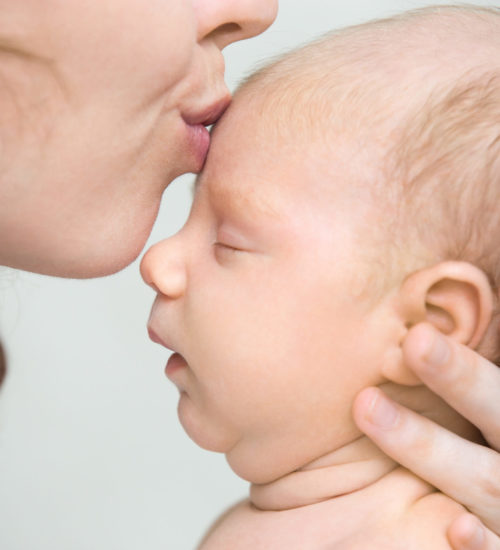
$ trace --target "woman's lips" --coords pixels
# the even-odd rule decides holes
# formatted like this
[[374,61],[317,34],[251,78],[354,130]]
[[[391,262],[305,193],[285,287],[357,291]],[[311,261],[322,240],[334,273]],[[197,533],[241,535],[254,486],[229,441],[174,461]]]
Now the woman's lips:
[[201,109],[183,113],[182,117],[187,128],[188,142],[188,147],[194,156],[196,165],[194,169],[195,173],[201,171],[207,155],[210,144],[210,134],[206,127],[216,122],[221,116],[227,108],[230,102],[230,95],[226,95],[207,107]]
[[207,155],[210,143],[210,134],[206,127],[202,124],[191,125],[186,123],[187,131],[188,148],[191,152],[195,160],[195,165],[192,170],[197,173],[202,169]]
[[199,125],[208,126],[216,122],[222,115],[229,105],[231,100],[231,97],[228,91],[228,93],[208,106],[201,109],[188,111],[183,113],[182,116],[186,124],[193,126]]
[[183,357],[178,353],[173,353],[170,357],[165,368],[165,373],[168,378],[171,379],[175,372],[179,371],[179,370],[187,367],[187,363]]

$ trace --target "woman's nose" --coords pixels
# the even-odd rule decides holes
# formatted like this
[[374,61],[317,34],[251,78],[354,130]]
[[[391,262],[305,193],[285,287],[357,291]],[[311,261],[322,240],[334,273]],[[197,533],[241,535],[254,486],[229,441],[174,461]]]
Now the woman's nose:
[[261,33],[269,27],[277,16],[278,0],[194,0],[198,19],[198,40],[211,37],[221,50],[228,45],[236,41],[246,39]]
[[174,299],[181,297],[184,293],[186,288],[186,268],[182,254],[181,246],[176,237],[172,237],[156,244],[149,249],[144,256],[141,262],[140,269],[141,275],[145,283],[150,286],[157,292],[169,298]]

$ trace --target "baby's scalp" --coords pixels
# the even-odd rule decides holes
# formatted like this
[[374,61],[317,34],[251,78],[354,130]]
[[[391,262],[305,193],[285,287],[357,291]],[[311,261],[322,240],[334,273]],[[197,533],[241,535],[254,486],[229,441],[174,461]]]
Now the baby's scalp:
[[341,30],[286,55],[255,73],[241,87],[235,95],[251,103],[260,121],[255,131],[262,133],[262,141],[279,140],[298,152],[319,144],[324,157],[316,162],[338,161],[337,148],[348,147],[351,179],[347,182],[356,199],[372,205],[371,231],[363,230],[361,242],[373,275],[367,282],[371,293],[386,292],[411,272],[443,260],[462,260],[472,262],[485,271],[496,291],[500,286],[500,266],[497,240],[492,236],[500,234],[500,221],[497,210],[500,199],[500,9],[471,6],[435,6]]

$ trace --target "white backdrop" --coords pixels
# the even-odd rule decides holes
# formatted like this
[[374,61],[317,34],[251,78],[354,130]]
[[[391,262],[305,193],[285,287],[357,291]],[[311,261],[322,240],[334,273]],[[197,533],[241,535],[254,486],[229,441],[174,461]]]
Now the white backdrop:
[[[148,340],[145,325],[154,294],[139,279],[138,261],[119,274],[101,280],[77,281],[54,279],[8,270],[0,271],[0,329],[9,354],[9,375],[0,395],[0,550],[191,550],[206,529],[223,509],[246,494],[246,483],[236,477],[225,463],[224,457],[198,449],[179,428],[176,414],[177,392],[162,373],[169,353]],[[228,47],[226,56],[228,81],[232,89],[258,62],[331,29],[430,4],[412,0],[352,0],[345,2],[326,0],[281,0],[278,20],[262,37]],[[175,232],[182,224],[189,210],[191,176],[182,177],[168,188],[149,245]],[[499,7],[499,0],[489,3]]]

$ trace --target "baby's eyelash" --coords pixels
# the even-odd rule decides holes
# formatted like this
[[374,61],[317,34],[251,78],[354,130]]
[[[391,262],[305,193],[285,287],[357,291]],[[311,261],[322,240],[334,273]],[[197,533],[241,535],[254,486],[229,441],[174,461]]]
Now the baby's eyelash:
[[214,243],[214,247],[221,248],[225,250],[233,252],[238,252],[243,250],[238,248],[237,248],[228,244],[226,244],[218,241]]

